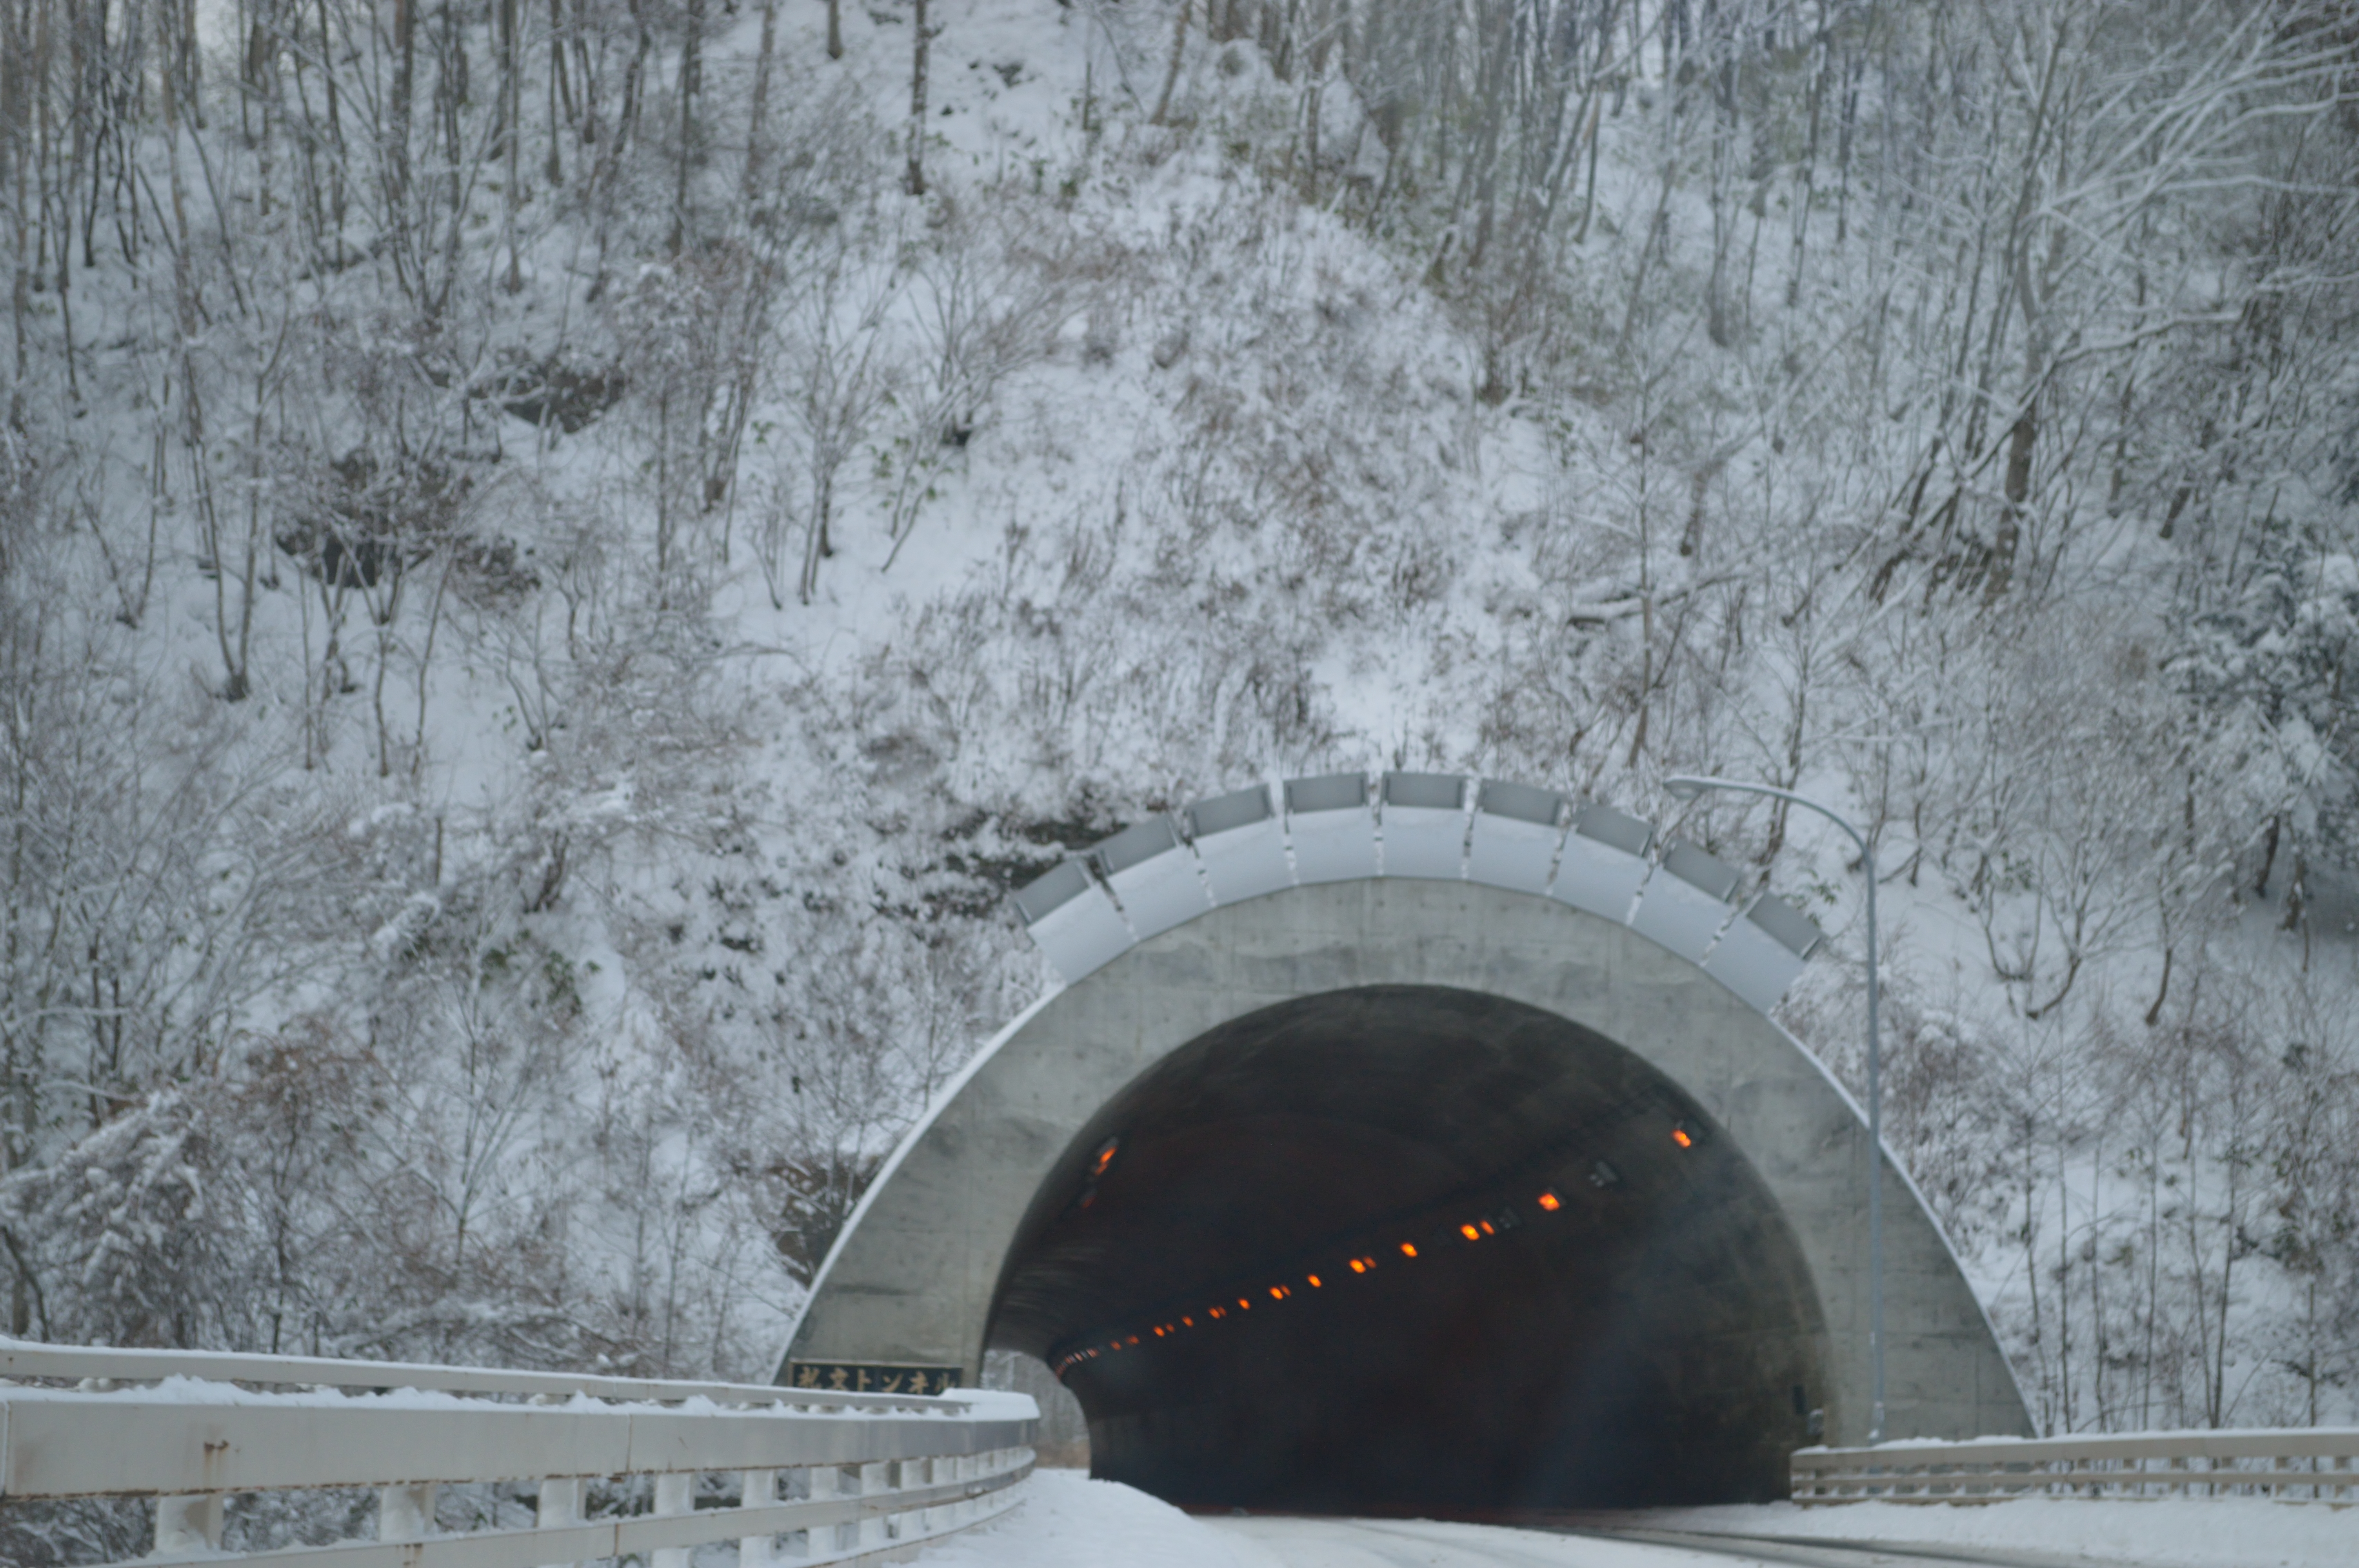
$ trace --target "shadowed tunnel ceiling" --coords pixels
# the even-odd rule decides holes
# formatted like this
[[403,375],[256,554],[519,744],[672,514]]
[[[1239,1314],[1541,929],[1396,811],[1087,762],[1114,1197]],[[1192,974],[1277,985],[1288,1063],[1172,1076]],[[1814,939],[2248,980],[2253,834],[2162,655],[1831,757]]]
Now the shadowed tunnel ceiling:
[[1001,1277],[988,1339],[1056,1365],[1090,1417],[1094,1472],[1184,1503],[1377,1511],[1614,1506],[1783,1497],[1788,1454],[1809,1438],[1806,1411],[1823,1401],[1824,1336],[1806,1271],[1784,1218],[1739,1150],[1669,1081],[1619,1046],[1550,1012],[1471,991],[1392,985],[1337,991],[1287,1002],[1225,1023],[1162,1060],[1119,1096],[1073,1141],[1030,1206]]

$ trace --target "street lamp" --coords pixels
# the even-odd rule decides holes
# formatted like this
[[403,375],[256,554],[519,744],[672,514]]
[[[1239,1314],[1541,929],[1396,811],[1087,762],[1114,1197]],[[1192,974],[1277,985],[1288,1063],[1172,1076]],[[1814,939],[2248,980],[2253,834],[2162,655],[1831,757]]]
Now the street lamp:
[[1868,1098],[1871,1152],[1869,1201],[1870,1260],[1870,1344],[1872,1376],[1872,1415],[1867,1442],[1873,1446],[1883,1441],[1886,1414],[1882,1204],[1882,1152],[1880,1117],[1880,1055],[1878,1035],[1879,1000],[1875,910],[1876,871],[1873,849],[1866,837],[1843,816],[1814,800],[1774,785],[1713,777],[1681,774],[1665,780],[1665,787],[1677,800],[1692,801],[1708,792],[1719,791],[1774,797],[1808,809],[1830,820],[1850,837],[1860,851],[1865,875],[1867,998]]

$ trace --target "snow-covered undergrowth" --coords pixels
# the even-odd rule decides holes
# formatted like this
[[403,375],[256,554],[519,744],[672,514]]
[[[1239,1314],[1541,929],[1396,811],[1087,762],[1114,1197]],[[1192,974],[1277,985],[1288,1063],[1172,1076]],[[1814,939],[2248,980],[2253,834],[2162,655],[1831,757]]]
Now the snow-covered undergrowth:
[[1279,773],[1357,766],[1463,769],[1556,785],[1651,815],[1813,909],[1835,937],[1784,1018],[1860,1087],[1860,870],[1810,822],[1731,799],[1674,804],[1658,780],[1697,767],[1803,786],[1874,827],[1884,872],[1893,1141],[1959,1242],[2049,1425],[2266,1422],[2346,1410],[2359,1366],[2359,1094],[2349,1012],[2359,363],[2352,350],[2350,82],[2332,8],[2024,0],[1855,8],[1234,3],[1172,4],[932,0],[922,114],[912,119],[913,6],[579,5],[554,14],[442,9],[402,40],[368,8],[248,9],[187,59],[93,34],[111,97],[41,43],[26,135],[0,546],[5,1285],[16,1331],[84,1338],[756,1377],[859,1187],[929,1094],[1049,979],[1004,908],[1006,889],[1142,813]]

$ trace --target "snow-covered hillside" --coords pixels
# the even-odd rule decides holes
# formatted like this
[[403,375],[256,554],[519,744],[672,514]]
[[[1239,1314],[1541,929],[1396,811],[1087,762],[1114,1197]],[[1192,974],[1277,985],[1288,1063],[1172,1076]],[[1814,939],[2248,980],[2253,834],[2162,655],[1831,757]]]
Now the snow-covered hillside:
[[1806,788],[1874,827],[1884,867],[1892,1139],[1961,1246],[2048,1424],[2299,1421],[2349,1411],[2359,1359],[2359,1034],[2352,1022],[2359,525],[2354,20],[2328,0],[1614,4],[1608,0],[895,0],[400,7],[179,5],[98,19],[36,0],[5,23],[15,351],[0,444],[0,1069],[10,1326],[47,1336],[758,1376],[858,1188],[933,1089],[1049,978],[1004,906],[1007,889],[1142,813],[1279,773],[1355,766],[1455,768],[1560,786],[1650,815],[1813,909],[1836,937],[1785,1018],[1850,1081],[1861,1076],[1859,871],[1820,827],[1739,800],[1669,801],[1658,781],[1698,767]]

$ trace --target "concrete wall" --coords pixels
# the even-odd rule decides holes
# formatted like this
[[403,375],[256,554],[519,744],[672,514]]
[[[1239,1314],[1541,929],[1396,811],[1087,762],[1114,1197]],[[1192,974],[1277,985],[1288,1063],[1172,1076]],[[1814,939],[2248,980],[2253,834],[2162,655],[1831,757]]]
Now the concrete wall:
[[984,1388],[1020,1392],[1033,1398],[1040,1411],[1038,1437],[1034,1444],[1038,1464],[1043,1467],[1088,1470],[1092,1465],[1087,1417],[1074,1396],[1040,1360],[1020,1353],[993,1349],[986,1354],[980,1382]]
[[[1818,1292],[1830,1339],[1829,1442],[1863,1442],[1869,1424],[1866,1226],[1869,1141],[1856,1109],[1791,1037],[1697,968],[1632,930],[1548,899],[1473,883],[1395,879],[1316,883],[1218,908],[1147,940],[1042,1003],[1009,1031],[897,1153],[828,1260],[788,1353],[792,1359],[958,1364],[978,1376],[994,1295],[1010,1244],[1041,1182],[1083,1124],[1139,1073],[1212,1027],[1273,1003],[1352,986],[1430,985],[1488,992],[1557,1013],[1621,1044],[1694,1097],[1734,1139],[1788,1217]],[[1887,1437],[1952,1437],[2029,1431],[2023,1401],[1976,1300],[1916,1195],[1886,1166]]]

